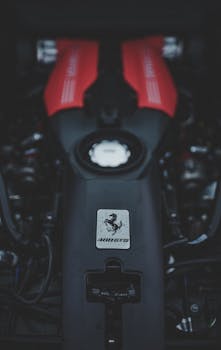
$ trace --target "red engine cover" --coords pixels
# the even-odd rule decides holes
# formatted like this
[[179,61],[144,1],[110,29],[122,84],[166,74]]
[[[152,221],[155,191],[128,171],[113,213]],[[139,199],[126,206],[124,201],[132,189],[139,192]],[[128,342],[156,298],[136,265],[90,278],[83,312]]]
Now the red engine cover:
[[161,54],[162,37],[152,37],[139,40],[129,41],[122,43],[122,51],[124,78],[137,93],[138,101],[138,108],[150,108],[160,110],[166,113],[169,117],[174,117],[177,101],[177,91],[171,75]]
[[98,43],[93,41],[73,40],[62,40],[57,41],[58,55],[58,59],[46,87],[44,98],[48,115],[51,116],[61,110],[73,108],[79,108],[83,107],[84,99],[84,93],[97,78],[98,56]]

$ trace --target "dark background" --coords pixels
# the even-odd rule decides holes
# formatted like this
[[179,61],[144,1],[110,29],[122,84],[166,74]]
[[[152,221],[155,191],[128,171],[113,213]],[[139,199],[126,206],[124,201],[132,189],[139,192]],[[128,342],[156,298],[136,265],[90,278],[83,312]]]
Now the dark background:
[[214,17],[217,17],[217,22],[220,16],[219,7],[219,1],[212,0],[208,1],[202,0],[138,0],[130,1],[114,0],[110,1],[106,0],[81,0],[83,1],[65,0],[56,1],[50,0],[19,0],[15,2],[18,25],[18,30],[25,33],[29,31],[28,33],[54,35],[60,34],[67,35],[111,35],[115,34],[130,35],[136,35],[149,32],[171,32],[175,31],[179,32],[200,31],[206,30],[209,25],[214,24]]

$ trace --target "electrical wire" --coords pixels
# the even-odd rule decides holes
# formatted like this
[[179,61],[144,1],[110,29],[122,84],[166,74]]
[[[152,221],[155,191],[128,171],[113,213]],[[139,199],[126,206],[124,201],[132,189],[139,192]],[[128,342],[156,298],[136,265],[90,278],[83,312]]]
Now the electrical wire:
[[31,317],[33,317],[33,314],[39,315],[40,316],[45,317],[51,320],[58,321],[59,321],[59,316],[57,313],[50,311],[47,309],[41,306],[31,305],[22,304],[17,302],[5,302],[4,305],[0,305],[0,308],[4,310],[6,309],[8,310],[9,309],[13,311],[13,313],[15,312],[19,312],[19,315],[22,311],[26,314],[30,314]]
[[173,248],[182,246],[186,244],[192,245],[201,243],[210,238],[214,237],[217,232],[218,229],[221,222],[221,181],[220,179],[218,185],[217,189],[217,193],[216,197],[215,206],[210,224],[207,232],[196,239],[193,240],[195,241],[190,241],[186,238],[178,240],[173,241],[166,244],[162,247],[165,249]]
[[216,233],[221,222],[221,180],[219,180],[217,190],[216,201],[214,210],[210,225],[209,226],[207,235],[209,238],[214,236]]
[[11,212],[8,196],[5,183],[2,175],[0,171],[0,202],[2,213],[2,217],[3,223],[5,226],[8,232],[11,236],[12,240],[16,243],[22,244],[26,244],[26,243],[23,238],[23,235],[19,232],[17,230],[14,223]]
[[221,257],[210,257],[206,258],[203,258],[188,260],[177,262],[176,262],[172,264],[166,265],[166,270],[173,268],[178,268],[187,267],[193,265],[193,266],[198,265],[208,264],[213,263],[221,263]]
[[40,302],[44,297],[47,293],[49,286],[52,274],[53,266],[53,250],[51,240],[49,236],[47,235],[43,235],[43,239],[45,242],[47,247],[48,253],[48,264],[47,273],[42,283],[39,291],[34,297],[30,298],[31,299],[22,296],[21,293],[14,293],[14,296],[16,300],[28,305],[36,304]]
[[33,258],[31,257],[28,261],[27,266],[24,277],[20,284],[18,291],[17,289],[17,294],[21,294],[24,290],[28,282],[31,275],[31,271],[33,262]]
[[[28,246],[28,242],[24,240],[23,235],[19,232],[17,230],[13,221],[9,203],[8,195],[6,189],[6,188],[2,174],[0,173],[0,206],[1,204],[3,222],[6,228],[14,242],[27,247]],[[48,289],[52,272],[53,264],[53,250],[51,241],[49,235],[43,235],[43,239],[46,244],[48,252],[48,265],[47,274],[43,282],[39,291],[35,297],[30,299],[25,298],[21,294],[23,287],[20,291],[15,293],[14,296],[17,300],[25,304],[35,304],[39,302],[43,298],[46,293]],[[29,270],[27,273],[28,277],[30,272]]]
[[188,239],[187,238],[183,238],[183,239],[176,240],[168,243],[163,246],[163,249],[167,249],[177,247],[181,245],[183,246],[184,244],[188,243]]

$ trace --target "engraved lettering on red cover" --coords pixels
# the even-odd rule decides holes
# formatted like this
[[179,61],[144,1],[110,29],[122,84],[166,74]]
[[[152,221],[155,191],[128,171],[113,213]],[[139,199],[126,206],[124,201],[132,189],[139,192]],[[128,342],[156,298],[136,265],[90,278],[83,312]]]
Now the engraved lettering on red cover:
[[162,111],[172,118],[175,114],[177,102],[177,91],[173,80],[165,61],[161,56],[160,43],[160,36],[158,39],[158,45],[156,40],[146,38],[146,39],[124,42],[122,46],[123,70],[124,78],[137,93],[138,105],[139,108],[150,108],[160,110]]
[[60,42],[58,46],[58,59],[48,81],[45,91],[44,99],[48,116],[52,116],[61,110],[76,108],[82,108],[84,104],[84,96],[86,91],[93,83],[97,79],[98,55],[98,43],[94,42],[77,40]]

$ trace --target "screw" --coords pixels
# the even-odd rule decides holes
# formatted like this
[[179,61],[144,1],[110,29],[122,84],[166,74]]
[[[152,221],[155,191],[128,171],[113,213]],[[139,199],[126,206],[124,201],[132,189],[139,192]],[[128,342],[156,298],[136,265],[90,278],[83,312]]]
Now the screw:
[[191,312],[196,313],[198,313],[200,309],[198,304],[194,303],[195,304],[192,304],[190,308]]

